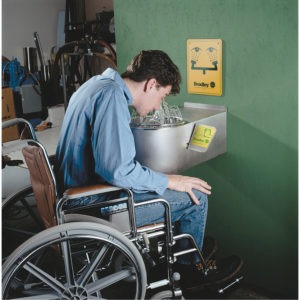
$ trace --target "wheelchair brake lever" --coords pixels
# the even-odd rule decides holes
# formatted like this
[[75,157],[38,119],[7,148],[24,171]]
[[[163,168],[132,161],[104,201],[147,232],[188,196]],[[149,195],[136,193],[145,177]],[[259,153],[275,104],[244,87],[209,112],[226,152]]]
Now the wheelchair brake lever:
[[156,266],[156,262],[154,260],[150,255],[148,252],[142,252],[142,255],[145,259],[150,265],[152,267]]
[[141,235],[140,243],[141,241],[143,245],[140,245],[138,242],[136,245],[140,252],[142,256],[148,264],[152,267],[156,266],[156,263],[149,253],[150,251],[150,242],[148,237],[146,233],[145,233]]

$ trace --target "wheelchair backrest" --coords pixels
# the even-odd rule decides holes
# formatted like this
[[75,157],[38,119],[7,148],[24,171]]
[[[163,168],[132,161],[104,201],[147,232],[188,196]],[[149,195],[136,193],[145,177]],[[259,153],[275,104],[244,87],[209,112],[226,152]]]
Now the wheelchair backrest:
[[30,142],[30,144],[22,149],[22,152],[28,168],[29,169],[30,177],[31,182],[37,205],[37,208],[41,218],[46,228],[51,227],[57,225],[57,223],[55,211],[57,194],[55,178],[46,152],[43,148],[39,143],[35,141],[36,142]]

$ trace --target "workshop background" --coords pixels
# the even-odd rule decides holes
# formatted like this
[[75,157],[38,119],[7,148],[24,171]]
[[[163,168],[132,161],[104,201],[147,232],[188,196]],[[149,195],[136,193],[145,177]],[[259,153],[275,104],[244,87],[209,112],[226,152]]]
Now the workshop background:
[[[160,49],[166,51],[180,68],[183,78],[180,95],[168,98],[168,102],[174,104],[182,104],[187,101],[191,102],[224,105],[228,108],[227,123],[227,153],[189,170],[186,174],[200,177],[208,181],[213,187],[213,193],[210,199],[207,233],[214,236],[218,241],[219,253],[225,255],[233,253],[239,254],[244,259],[246,280],[254,286],[262,287],[283,298],[297,298],[298,284],[298,100],[298,0],[189,0],[185,1],[179,0],[113,0],[118,64],[118,71],[123,71],[133,55],[143,49]],[[34,46],[32,33],[38,30],[45,56],[49,55],[51,48],[58,43],[57,36],[57,25],[59,12],[65,8],[65,1],[55,0],[2,0],[2,54],[10,59],[17,57],[21,62],[23,58],[22,47]],[[223,93],[221,97],[201,95],[187,94],[186,81],[187,74],[186,43],[187,39],[223,39]],[[113,2],[97,0],[93,2],[107,7]]]

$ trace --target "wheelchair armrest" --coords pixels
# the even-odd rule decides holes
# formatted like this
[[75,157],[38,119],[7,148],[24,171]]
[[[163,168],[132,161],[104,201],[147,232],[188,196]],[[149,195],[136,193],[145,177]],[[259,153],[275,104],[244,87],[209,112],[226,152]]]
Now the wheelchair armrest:
[[110,192],[121,190],[125,190],[122,188],[118,187],[103,183],[103,184],[92,185],[88,186],[71,188],[67,189],[64,193],[64,198],[67,199],[73,199],[88,196]]

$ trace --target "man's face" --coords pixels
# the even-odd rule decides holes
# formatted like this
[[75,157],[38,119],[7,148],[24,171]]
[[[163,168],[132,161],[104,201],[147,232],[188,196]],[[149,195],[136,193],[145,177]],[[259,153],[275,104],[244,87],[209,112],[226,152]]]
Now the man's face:
[[142,116],[142,117],[155,110],[159,110],[162,102],[165,98],[165,97],[169,95],[171,90],[171,85],[169,85],[165,87],[159,86],[155,79],[153,82],[147,81],[145,84],[144,92],[142,96],[136,102],[134,106],[135,109],[138,115]]

